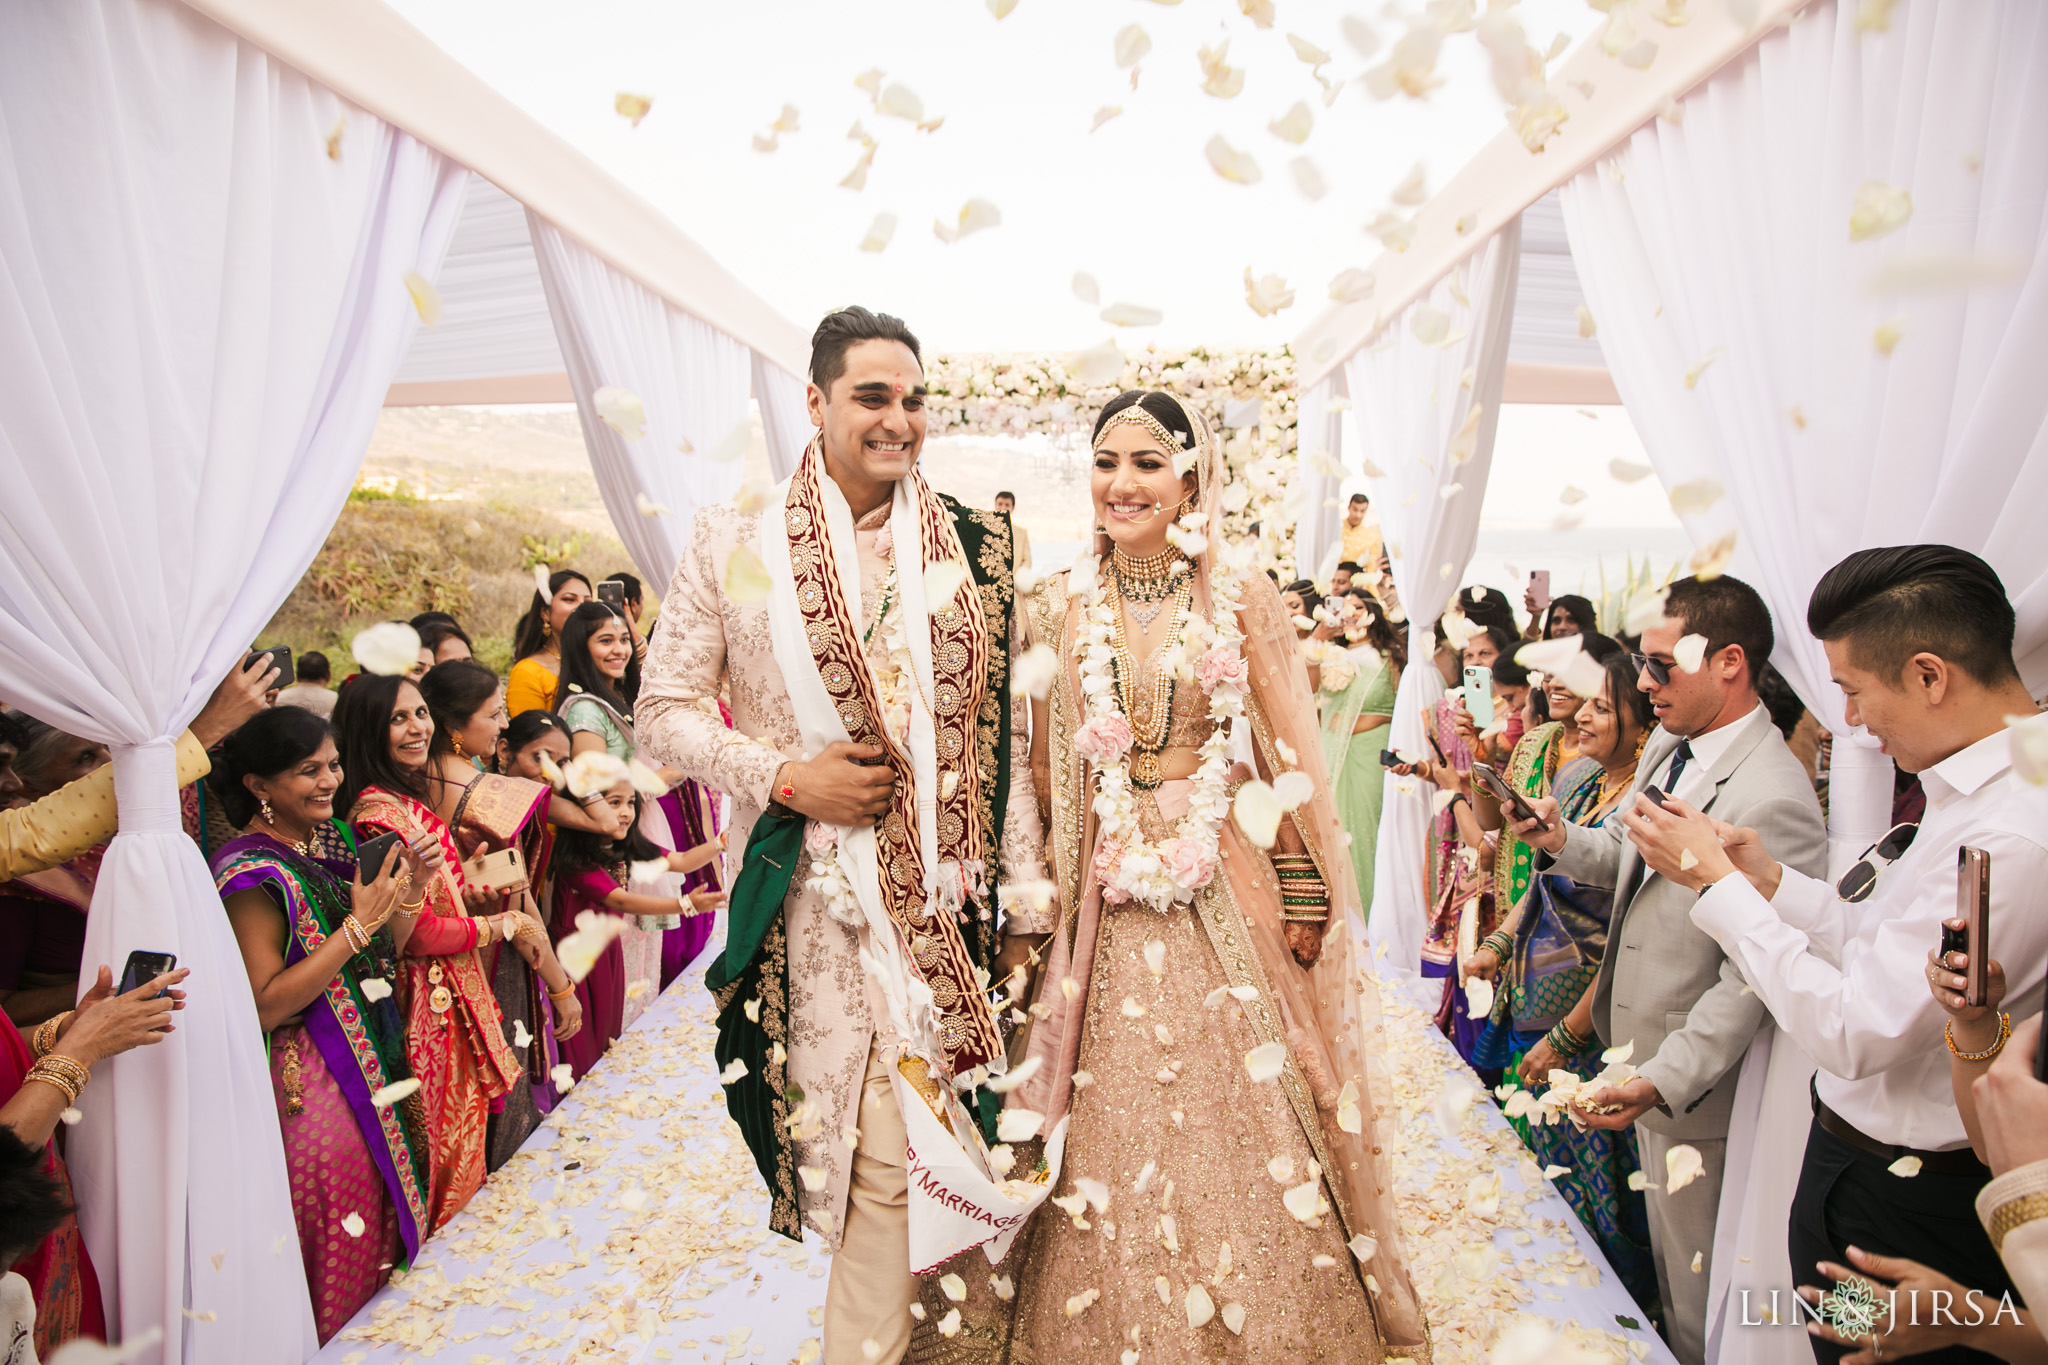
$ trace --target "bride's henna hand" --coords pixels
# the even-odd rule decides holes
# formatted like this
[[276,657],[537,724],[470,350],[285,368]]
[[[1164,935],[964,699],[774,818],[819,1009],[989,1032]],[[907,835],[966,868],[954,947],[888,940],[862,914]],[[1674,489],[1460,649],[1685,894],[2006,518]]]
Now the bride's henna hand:
[[1313,967],[1319,959],[1322,951],[1325,925],[1302,922],[1289,922],[1284,925],[1286,941],[1292,954],[1299,965],[1305,968]]

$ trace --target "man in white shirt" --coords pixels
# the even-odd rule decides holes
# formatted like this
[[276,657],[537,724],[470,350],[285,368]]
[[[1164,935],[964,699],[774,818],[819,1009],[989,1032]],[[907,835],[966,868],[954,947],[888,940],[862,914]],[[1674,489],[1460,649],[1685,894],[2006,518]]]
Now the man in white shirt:
[[[1921,824],[1894,830],[1834,885],[1778,865],[1768,838],[1718,824],[1680,803],[1660,812],[1640,801],[1624,820],[1649,865],[1669,879],[1705,888],[1690,916],[1722,946],[1782,1029],[1817,1061],[1815,1112],[1788,1233],[1794,1278],[1826,1288],[1816,1263],[1848,1264],[1847,1248],[1914,1259],[1994,1297],[2011,1283],[1971,1209],[1990,1174],[1972,1151],[1953,1095],[1944,1013],[1928,989],[1943,920],[1957,914],[1958,851],[1968,845],[1990,854],[1992,896],[1988,947],[2005,968],[2012,1014],[2038,1013],[2048,955],[2048,790],[2019,779],[2010,762],[2006,717],[2036,710],[2012,662],[2015,614],[1993,569],[1975,555],[1946,546],[1924,545],[1858,551],[1824,575],[1809,603],[1808,626],[1823,642],[1851,724],[1865,725],[1902,770],[1919,773],[1928,803]],[[1975,1353],[1942,1350],[1915,1360],[1984,1359]],[[1838,1361],[1844,1348],[1815,1341],[1820,1361]]]

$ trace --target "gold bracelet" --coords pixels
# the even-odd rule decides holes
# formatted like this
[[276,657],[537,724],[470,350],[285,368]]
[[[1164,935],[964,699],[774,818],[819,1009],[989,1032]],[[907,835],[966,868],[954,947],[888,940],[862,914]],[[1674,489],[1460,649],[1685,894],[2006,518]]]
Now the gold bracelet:
[[425,888],[422,886],[422,895],[418,900],[409,904],[401,900],[396,907],[396,913],[407,919],[417,918],[427,898]]
[[1953,1018],[1945,1025],[1944,1036],[1948,1049],[1957,1060],[1974,1063],[1992,1060],[2000,1054],[2011,1036],[2010,1015],[2001,1009],[1998,1013],[2000,1027],[1997,1038],[1991,1046],[1981,1052],[1965,1053],[1959,1049],[1953,1036]]
[[2000,1206],[1992,1213],[1987,1230],[1995,1251],[2002,1251],[2002,1243],[2010,1232],[2023,1225],[2048,1217],[2048,1192],[2036,1192],[2010,1200]]
[[76,1012],[68,1010],[47,1020],[37,1027],[32,1039],[32,1051],[37,1058],[49,1056],[65,1023]]
[[90,1078],[89,1070],[75,1059],[57,1054],[53,1054],[37,1061],[25,1075],[24,1081],[41,1081],[62,1091],[67,1096],[67,1107],[74,1105]]
[[564,1003],[575,994],[576,984],[572,981],[564,990],[559,993],[551,989],[546,990],[550,1000],[558,1004]]

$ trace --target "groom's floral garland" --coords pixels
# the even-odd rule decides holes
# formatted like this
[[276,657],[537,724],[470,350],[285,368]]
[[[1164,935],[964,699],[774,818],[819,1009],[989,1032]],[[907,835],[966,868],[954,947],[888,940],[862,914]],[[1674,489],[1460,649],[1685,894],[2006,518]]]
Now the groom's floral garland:
[[1146,838],[1138,818],[1128,764],[1134,733],[1120,703],[1115,678],[1115,605],[1102,584],[1103,568],[1097,556],[1083,555],[1070,574],[1069,590],[1084,602],[1079,673],[1086,714],[1073,739],[1076,752],[1097,769],[1093,809],[1102,823],[1092,868],[1109,903],[1136,901],[1162,912],[1189,900],[1213,879],[1219,865],[1220,829],[1232,806],[1227,786],[1231,738],[1244,715],[1250,673],[1243,655],[1236,576],[1217,574],[1210,583],[1212,610],[1208,619],[1191,612],[1160,666],[1174,669],[1182,681],[1198,684],[1209,698],[1209,715],[1218,725],[1202,746],[1190,806],[1173,835],[1155,845]]

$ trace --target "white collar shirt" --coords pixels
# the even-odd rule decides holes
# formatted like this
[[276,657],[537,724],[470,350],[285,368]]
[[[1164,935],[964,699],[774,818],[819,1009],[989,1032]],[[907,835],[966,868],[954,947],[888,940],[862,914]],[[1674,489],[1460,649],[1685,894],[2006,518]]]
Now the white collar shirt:
[[1695,924],[1719,943],[1784,1031],[1818,1062],[1815,1092],[1838,1115],[1878,1142],[1927,1150],[1961,1148],[1968,1140],[1951,1090],[1950,1057],[1943,1037],[1947,1016],[1933,998],[1927,976],[1929,951],[1939,945],[1943,920],[1957,915],[1957,852],[1965,845],[1990,854],[1989,956],[2003,966],[2009,990],[2004,1006],[2016,1019],[2041,1011],[2048,956],[2048,789],[2022,780],[2012,769],[2007,732],[1996,732],[1957,752],[1920,774],[1927,807],[1914,842],[1896,862],[1881,867],[1874,891],[1861,903],[1843,902],[1832,886],[1786,868],[1774,899],[1765,899],[1738,873],[1708,888],[1690,914]]
[[[1697,809],[1702,808],[1711,795],[1714,785],[1711,775],[1716,765],[1763,710],[1759,703],[1742,717],[1702,735],[1684,740],[1690,747],[1691,756],[1674,787],[1666,791],[1666,795],[1676,797]],[[1661,788],[1670,769],[1671,757],[1668,752],[1657,770],[1648,780]]]

